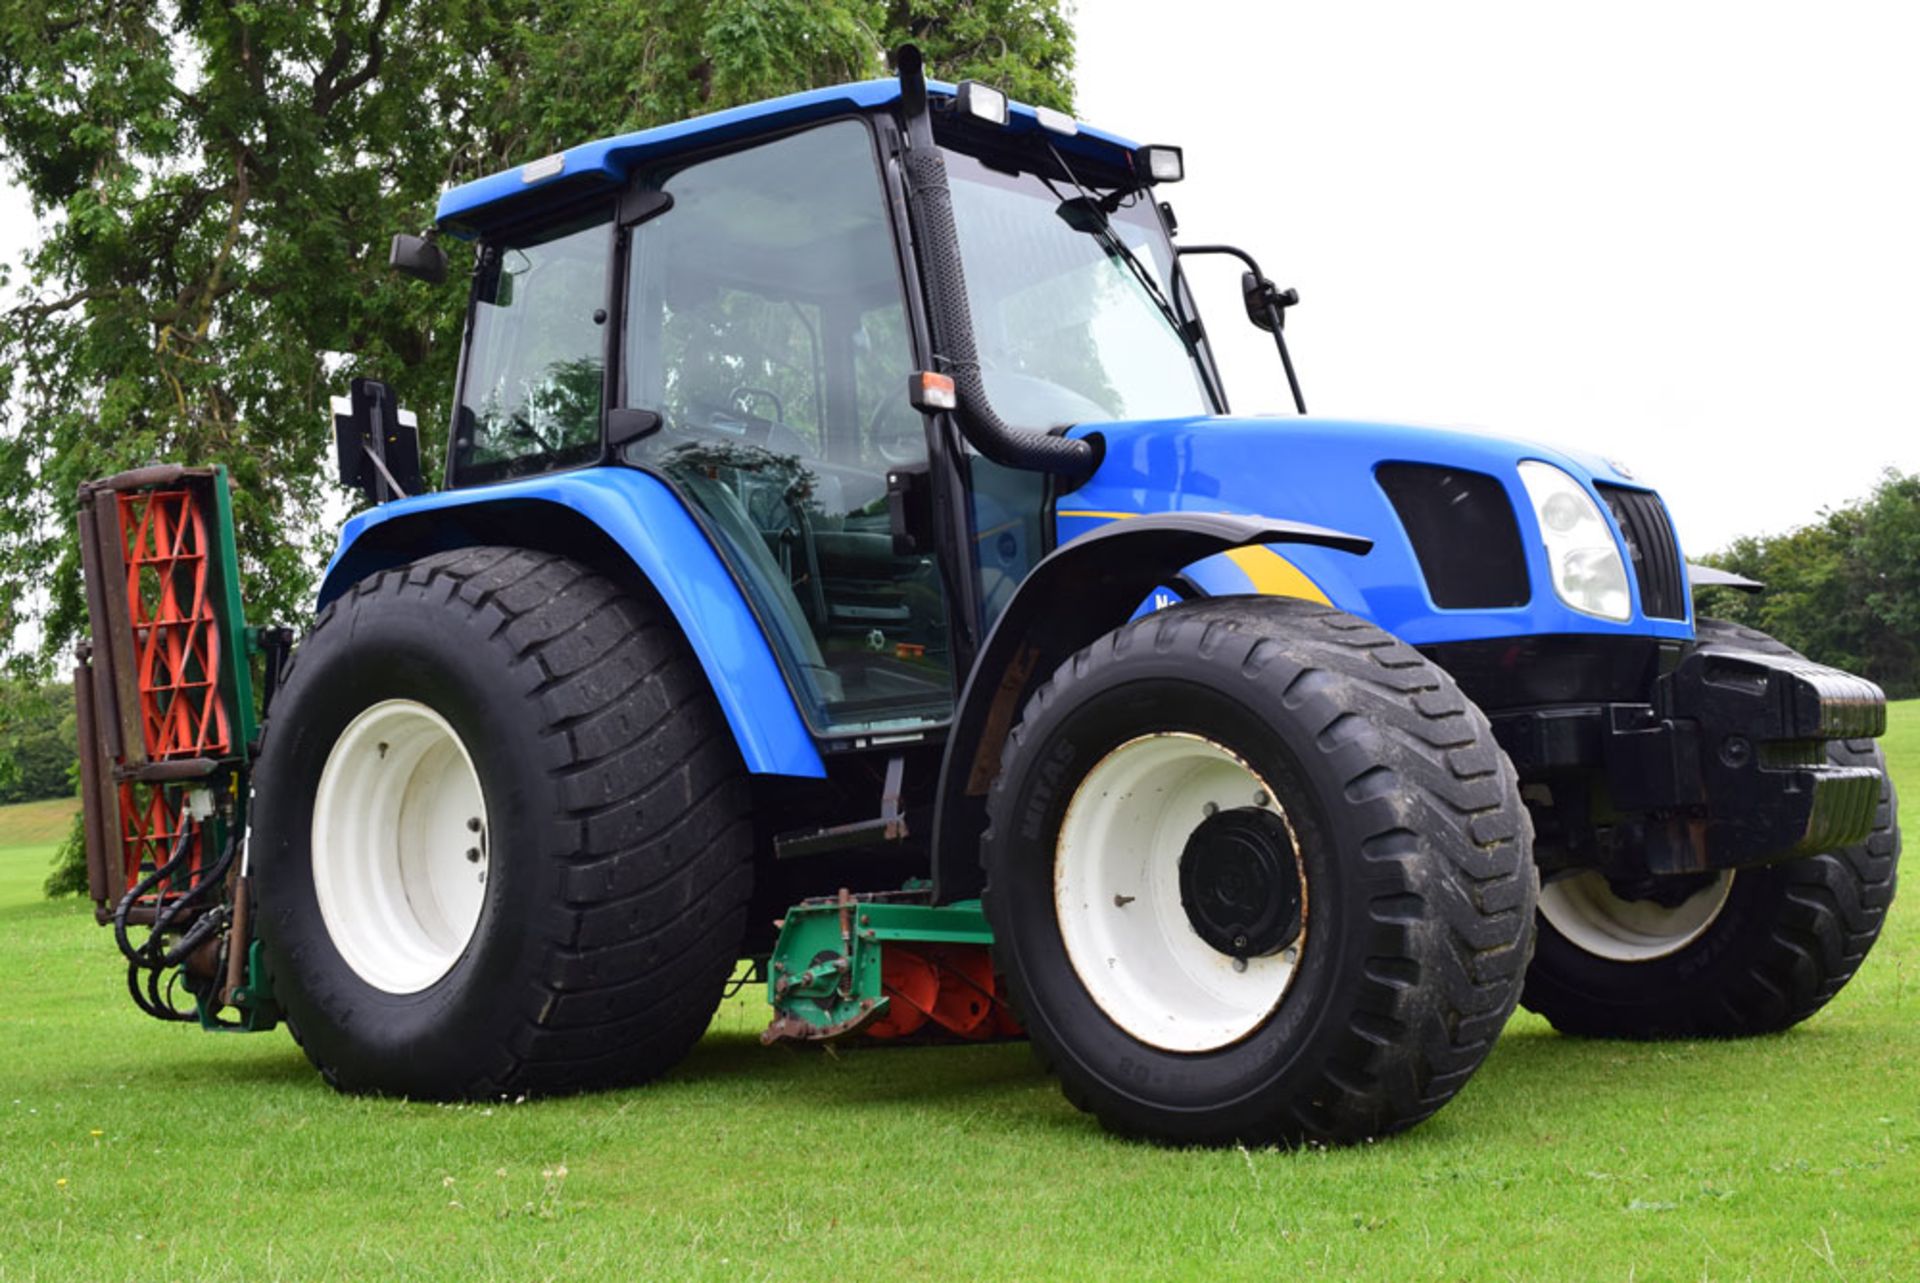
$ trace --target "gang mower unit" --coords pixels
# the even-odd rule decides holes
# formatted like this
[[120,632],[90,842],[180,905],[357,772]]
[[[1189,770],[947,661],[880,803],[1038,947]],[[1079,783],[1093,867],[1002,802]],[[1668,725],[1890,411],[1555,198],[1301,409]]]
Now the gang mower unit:
[[1493,438],[1306,416],[1233,416],[1182,266],[1197,253],[1240,259],[1247,316],[1280,346],[1292,302],[1237,248],[1178,244],[1164,188],[1183,177],[1178,149],[1137,145],[974,84],[929,85],[911,48],[894,79],[814,91],[580,146],[445,193],[432,236],[395,238],[394,266],[431,282],[447,274],[437,234],[477,246],[443,489],[423,487],[417,431],[381,384],[361,381],[336,406],[339,475],[372,502],[345,525],[304,638],[243,624],[223,472],[154,466],[82,488],[81,519],[92,629],[78,678],[92,895],[125,950],[134,998],[154,1015],[252,1031],[283,1021],[338,1088],[440,1098],[568,1091],[650,1079],[686,1055],[730,985],[765,984],[772,1041],[1030,1037],[1073,1101],[1116,1131],[1177,1142],[1350,1142],[1414,1125],[1462,1087],[1520,1001],[1568,1032],[1633,1038],[1753,1034],[1792,1026],[1830,999],[1862,963],[1890,904],[1899,844],[1877,687],[1691,611],[1692,584],[1660,498],[1613,463]]

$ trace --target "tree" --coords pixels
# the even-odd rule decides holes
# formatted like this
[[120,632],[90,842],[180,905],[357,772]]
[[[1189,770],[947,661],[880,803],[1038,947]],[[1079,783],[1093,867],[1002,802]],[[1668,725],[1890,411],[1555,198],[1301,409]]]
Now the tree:
[[386,379],[426,425],[446,422],[463,300],[456,289],[434,291],[392,277],[384,267],[388,237],[427,225],[439,190],[581,141],[815,85],[887,74],[883,50],[912,37],[944,75],[990,78],[1027,100],[1070,109],[1071,31],[1060,0],[345,0],[264,5],[251,0],[23,0],[0,13],[0,152],[51,229],[23,265],[24,296],[0,318],[0,462],[0,636],[18,639],[28,618],[40,624],[37,650],[0,645],[16,669],[42,668],[83,624],[71,506],[79,481],[159,459],[226,464],[232,477],[246,598],[257,618],[298,619],[331,532],[321,528],[327,397],[360,372]]
[[1701,593],[1701,612],[1731,619],[1767,631],[1816,660],[1872,678],[1895,697],[1920,695],[1920,478],[1889,470],[1867,499],[1824,513],[1819,521],[1778,536],[1744,537],[1705,561],[1765,583],[1765,592],[1751,596],[1718,589]]
[[74,717],[71,687],[60,683],[39,683],[0,679],[0,804],[73,796],[70,768],[74,762]]
[[[884,52],[911,38],[944,76],[989,79],[1024,100],[1071,110],[1072,33],[1061,0],[339,0],[330,5],[226,0],[23,0],[0,11],[0,156],[51,230],[20,266],[24,297],[0,315],[0,433],[0,655],[16,671],[41,673],[84,626],[71,500],[80,481],[157,460],[226,464],[232,478],[245,596],[255,620],[299,620],[332,532],[322,527],[328,396],[360,372],[386,380],[427,426],[448,421],[463,296],[395,279],[384,267],[390,235],[426,226],[440,190],[580,142],[808,87],[889,74]],[[70,836],[48,892],[84,888],[79,840]],[[471,263],[453,244],[455,277]],[[15,274],[0,264],[0,294]]]

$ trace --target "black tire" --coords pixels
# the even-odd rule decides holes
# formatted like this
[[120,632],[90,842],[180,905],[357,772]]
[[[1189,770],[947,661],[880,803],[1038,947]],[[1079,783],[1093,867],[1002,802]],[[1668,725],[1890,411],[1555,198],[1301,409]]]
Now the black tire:
[[[1072,1102],[1118,1133],[1173,1144],[1353,1143],[1410,1127],[1443,1106],[1482,1062],[1515,1005],[1530,949],[1536,896],[1530,825],[1511,766],[1480,712],[1435,665],[1369,623],[1329,608],[1291,599],[1241,597],[1177,605],[1117,629],[1064,664],[1034,693],[1008,742],[989,800],[986,909],[994,929],[996,958],[1038,1051]],[[1276,1006],[1237,1042],[1198,1051],[1168,1051],[1129,1034],[1088,992],[1065,945],[1054,889],[1062,823],[1077,786],[1114,747],[1169,730],[1204,737],[1232,751],[1275,789],[1289,819],[1308,904],[1296,971]]]
[[[1685,948],[1647,961],[1621,961],[1598,955],[1571,941],[1543,915],[1522,1001],[1563,1033],[1592,1037],[1635,1039],[1753,1036],[1785,1030],[1819,1011],[1854,976],[1878,937],[1894,895],[1900,842],[1896,794],[1882,752],[1873,740],[1830,741],[1827,756],[1836,765],[1875,767],[1884,779],[1872,831],[1862,842],[1839,850],[1734,873],[1719,912]],[[1702,618],[1695,631],[1701,648],[1799,657],[1797,652],[1765,634],[1734,623]]]
[[[740,951],[752,874],[745,772],[703,675],[662,605],[633,597],[562,556],[487,546],[440,554],[366,578],[326,608],[294,655],[254,776],[252,865],[261,934],[277,997],[309,1058],[337,1089],[425,1098],[474,1098],[571,1091],[645,1080],[675,1065],[705,1030]],[[344,959],[319,910],[310,838],[321,771],[342,731],[362,711],[396,698],[424,703],[448,722],[466,747],[488,811],[490,849],[477,926],[443,977],[417,992],[388,992],[369,983]]]

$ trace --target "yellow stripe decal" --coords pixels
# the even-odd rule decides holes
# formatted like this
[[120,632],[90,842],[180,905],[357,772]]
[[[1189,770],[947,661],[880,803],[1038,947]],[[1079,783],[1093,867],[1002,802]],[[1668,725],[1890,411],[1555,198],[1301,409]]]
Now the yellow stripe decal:
[[1140,516],[1140,513],[1096,510],[1056,510],[1056,518],[1113,519],[1127,519]]
[[1300,598],[1330,605],[1330,600],[1320,587],[1292,563],[1268,546],[1256,545],[1234,549],[1225,555],[1250,579],[1255,594]]
[[[1322,589],[1294,564],[1267,545],[1252,545],[1233,550],[1225,554],[1248,576],[1255,594],[1294,597],[1329,605],[1331,601]],[[1073,518],[1119,520],[1139,517],[1141,513],[1095,510],[1056,510],[1056,518]]]

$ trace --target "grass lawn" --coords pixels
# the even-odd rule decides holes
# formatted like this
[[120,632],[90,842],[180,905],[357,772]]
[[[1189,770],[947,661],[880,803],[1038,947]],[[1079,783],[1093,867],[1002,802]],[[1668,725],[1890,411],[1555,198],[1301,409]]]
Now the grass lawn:
[[66,836],[72,818],[81,805],[76,797],[0,806],[0,851],[24,847],[55,846]]
[[[1062,1099],[1021,1045],[803,1052],[757,1046],[764,1008],[745,999],[729,1004],[692,1058],[667,1080],[644,1089],[552,1102],[451,1107],[344,1098],[323,1087],[284,1032],[239,1039],[146,1020],[127,1001],[113,944],[78,903],[46,903],[38,892],[65,815],[29,818],[17,807],[0,816],[0,1279],[232,1279],[869,1278],[1910,1279],[1920,1273],[1920,903],[1908,895],[1858,979],[1824,1012],[1788,1035],[1739,1044],[1620,1045],[1564,1039],[1522,1013],[1461,1097],[1418,1130],[1378,1146],[1339,1152],[1171,1152],[1110,1140]],[[1920,701],[1897,706],[1888,744],[1913,828],[1920,791]]]

